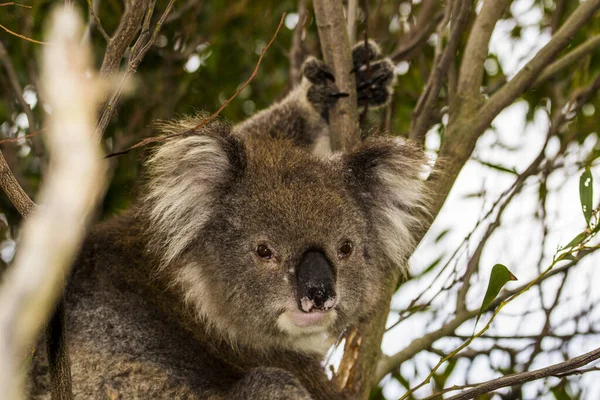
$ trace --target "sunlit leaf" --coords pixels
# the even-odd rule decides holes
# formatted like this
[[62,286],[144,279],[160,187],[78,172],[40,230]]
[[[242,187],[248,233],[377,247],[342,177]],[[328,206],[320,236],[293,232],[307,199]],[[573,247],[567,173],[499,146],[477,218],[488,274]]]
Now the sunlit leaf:
[[420,273],[417,276],[417,277],[425,275],[430,272],[437,266],[439,265],[442,260],[444,256],[445,255],[441,255],[435,260]]
[[490,276],[490,280],[479,312],[476,320],[475,327],[483,311],[486,310],[507,282],[517,280],[517,278],[509,271],[507,267],[501,264],[496,264],[492,269]]
[[573,399],[571,397],[566,390],[564,383],[560,382],[562,383],[550,389],[555,399],[556,400],[569,400]]
[[518,176],[518,172],[513,169],[508,168],[501,165],[495,164],[488,162],[480,160],[477,160],[479,163],[490,168],[503,172],[509,173]]
[[437,243],[445,237],[450,231],[450,229],[444,229],[443,231],[438,234],[438,236],[433,240]]
[[574,247],[578,245],[585,239],[587,235],[586,232],[581,232],[574,238],[565,246],[564,245],[563,249],[566,249]]
[[580,200],[582,209],[586,222],[589,227],[593,208],[592,204],[593,200],[593,179],[591,171],[588,166],[582,174],[580,178],[579,184],[579,188]]
[[557,261],[567,260],[572,261],[576,261],[577,259],[575,256],[570,253],[567,252],[562,254],[558,257]]

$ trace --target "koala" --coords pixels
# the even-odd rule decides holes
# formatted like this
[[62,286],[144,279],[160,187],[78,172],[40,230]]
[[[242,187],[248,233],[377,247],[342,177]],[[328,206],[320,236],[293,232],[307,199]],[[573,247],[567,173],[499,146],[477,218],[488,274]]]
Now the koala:
[[[426,199],[420,175],[425,162],[423,152],[407,142],[388,137],[371,138],[344,153],[326,154],[319,148],[328,137],[328,112],[341,96],[329,71],[323,62],[310,57],[303,66],[304,81],[283,100],[234,127],[217,120],[190,134],[175,137],[158,146],[145,163],[146,180],[143,192],[132,208],[94,228],[88,235],[68,283],[65,296],[66,336],[70,352],[74,398],[275,399],[341,399],[346,397],[331,386],[321,365],[325,352],[344,329],[370,317],[376,310],[382,286],[401,272],[414,243],[411,233],[417,228]],[[381,106],[389,100],[394,69],[388,60],[379,60],[379,48],[371,43],[353,49],[359,106]],[[32,364],[31,393],[34,398],[49,398],[48,364],[39,350]],[[163,124],[165,134],[188,131],[199,123],[200,116]],[[372,74],[366,74],[363,65],[369,59]]]

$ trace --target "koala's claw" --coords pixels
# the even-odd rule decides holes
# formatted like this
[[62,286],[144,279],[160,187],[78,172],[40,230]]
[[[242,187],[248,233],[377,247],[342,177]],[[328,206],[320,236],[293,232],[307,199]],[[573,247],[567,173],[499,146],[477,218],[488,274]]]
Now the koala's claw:
[[324,62],[313,57],[309,57],[302,65],[302,75],[308,79],[312,83],[317,85],[324,84],[328,81],[335,82],[335,78],[328,68]]
[[369,39],[366,44],[362,41],[358,42],[353,48],[352,52],[353,64],[353,68],[351,72],[356,72],[368,62],[376,59],[381,57],[381,52],[380,48],[377,43]]
[[[361,41],[352,49],[353,63],[352,71],[355,75],[356,80],[357,98],[358,107],[369,107],[374,108],[383,106],[388,103],[391,97],[394,80],[394,66],[388,58],[381,59],[381,51],[378,45],[372,41],[365,42]],[[341,92],[335,83],[335,78],[324,62],[313,57],[309,57],[302,65],[302,74],[311,84],[307,93],[307,99],[318,112],[327,120],[329,111],[340,98],[349,97],[348,93]]]
[[347,93],[341,92],[337,92],[339,93],[335,93],[329,94],[330,97],[335,98],[343,98],[351,96]]
[[353,62],[354,66],[353,71],[356,75],[357,94],[359,107],[369,107],[374,108],[386,105],[389,101],[393,92],[392,87],[394,83],[394,66],[389,58],[385,58],[375,62],[375,59],[381,56],[381,52],[375,42],[369,41],[367,46],[362,42],[358,43],[353,50]]

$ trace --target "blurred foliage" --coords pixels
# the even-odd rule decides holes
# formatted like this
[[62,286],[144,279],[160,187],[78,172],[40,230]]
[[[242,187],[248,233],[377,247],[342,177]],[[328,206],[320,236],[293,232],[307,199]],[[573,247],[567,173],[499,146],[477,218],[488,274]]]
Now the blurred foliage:
[[[221,116],[235,123],[283,97],[293,84],[289,82],[290,54],[298,6],[297,0],[229,0],[178,0],[157,41],[140,65],[135,76],[135,89],[122,100],[104,136],[104,144],[107,152],[120,150],[146,137],[156,135],[152,121],[168,119],[202,110],[213,112],[251,75],[261,50],[272,36],[283,12],[288,13],[285,25],[264,58],[257,76],[242,93],[225,108]],[[0,40],[6,48],[32,110],[37,125],[30,128],[4,68],[0,65],[0,138],[13,138],[36,132],[43,127],[46,111],[36,89],[39,73],[37,63],[41,46],[0,30]],[[435,41],[434,34],[417,52],[396,61],[398,74],[393,102],[387,109],[370,111],[364,128],[372,133],[386,131],[405,137],[409,130],[412,112],[426,83],[433,64]],[[357,40],[363,40],[366,27],[369,37],[379,41],[385,54],[391,54],[411,38],[423,7],[424,0],[368,0],[368,22],[365,8],[358,9]],[[506,35],[504,41],[509,49],[535,34],[548,38],[579,4],[579,0],[516,0],[497,25]],[[527,122],[532,122],[539,111],[548,114],[561,108],[577,90],[586,86],[600,73],[600,51],[595,51],[541,85],[529,90],[522,98],[528,105]],[[132,201],[141,183],[140,165],[148,149],[142,149],[111,159],[112,182],[102,207],[103,217],[125,209]],[[41,135],[14,143],[5,143],[0,146],[16,177],[30,195],[36,194],[45,164]],[[43,40],[44,21],[51,8],[63,0],[20,0],[27,8],[14,5],[0,7],[0,24],[7,29],[33,39]],[[557,134],[563,148],[572,143],[582,143],[592,134],[598,132],[600,97],[596,92]],[[482,92],[487,95],[494,92],[543,45],[535,42],[529,54],[519,54],[512,68],[504,64],[507,54],[495,54],[498,49],[492,48],[485,66]],[[15,229],[20,217],[5,197],[0,195],[0,213],[6,216],[0,224],[0,258],[6,263],[14,246]],[[93,0],[104,28],[110,35],[117,27],[124,9],[123,0]],[[302,47],[304,54],[320,55],[316,27],[309,0],[307,21],[300,21],[304,29]],[[594,18],[574,36],[570,44],[557,59],[600,32],[600,18]],[[441,92],[438,122],[429,133],[443,142],[447,120],[446,87]],[[96,28],[91,27],[89,36],[97,67],[101,65],[107,44]],[[457,364],[453,361],[444,371],[434,375],[435,389],[442,389]],[[563,381],[551,390],[556,399],[569,398]],[[398,371],[391,378],[408,390],[412,382]],[[513,167],[479,161],[491,168],[514,174]],[[158,20],[168,0],[158,0],[153,19]],[[443,253],[420,276],[441,268]],[[383,389],[373,390],[372,399],[383,399]],[[540,183],[540,199],[546,198],[548,188]],[[75,0],[80,9],[87,10],[87,0]],[[497,367],[499,373],[512,373],[518,369]],[[587,165],[600,155],[599,150],[590,154]],[[461,48],[467,43],[468,26],[461,40]],[[495,146],[510,149],[499,137]],[[462,55],[459,51],[454,65],[458,68]],[[439,234],[438,241],[448,234],[447,230]]]

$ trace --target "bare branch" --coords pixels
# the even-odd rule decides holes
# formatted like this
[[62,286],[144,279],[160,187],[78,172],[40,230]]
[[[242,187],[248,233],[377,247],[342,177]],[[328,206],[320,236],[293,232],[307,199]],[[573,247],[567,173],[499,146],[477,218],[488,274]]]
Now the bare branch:
[[[414,340],[407,346],[396,354],[382,359],[377,367],[376,382],[378,382],[404,362],[410,360],[417,354],[422,351],[430,348],[437,340],[451,335],[465,322],[478,316],[480,309],[474,309],[472,310],[458,312],[454,318],[435,331],[430,332]],[[551,277],[564,272],[576,266],[580,260],[598,250],[598,247],[587,251],[582,251],[577,255],[576,259],[558,268],[553,269],[544,275],[533,280],[514,289],[502,292],[489,306],[486,311],[493,310],[501,304],[502,302],[532,286],[537,286]]]
[[24,218],[28,217],[35,208],[35,204],[22,188],[11,171],[2,153],[0,151],[0,186],[16,209]]
[[10,57],[9,57],[5,47],[0,40],[0,60],[4,66],[6,70],[10,82],[13,88],[14,93],[25,114],[26,114],[29,126],[29,129],[33,130],[37,129],[37,125],[35,120],[31,109],[25,100],[23,96],[23,89],[20,84]]
[[[478,102],[481,97],[479,89],[483,78],[484,68],[484,62],[488,54],[488,45],[493,31],[497,22],[502,16],[511,0],[486,0],[483,4],[482,8],[473,25],[464,51],[464,55],[460,69],[457,91],[463,100],[469,103]],[[466,104],[468,108],[471,104]]]
[[315,0],[314,5],[316,21],[324,60],[332,71],[336,79],[336,84],[340,91],[350,95],[345,98],[340,98],[335,106],[330,112],[331,143],[333,151],[350,148],[359,141],[357,99],[354,74],[351,73],[352,66],[351,51],[341,1]]
[[87,0],[90,17],[92,18],[98,30],[101,34],[107,43],[111,40],[110,36],[107,33],[103,27],[94,7],[92,0]]
[[255,78],[258,73],[259,68],[263,58],[267,51],[274,41],[278,34],[280,29],[284,22],[286,13],[283,13],[277,29],[269,42],[262,50],[254,70],[250,77],[238,88],[236,92],[219,107],[216,112],[205,118],[197,125],[189,130],[166,135],[151,137],[147,138],[124,150],[109,154],[104,158],[109,158],[127,153],[135,149],[151,143],[164,141],[177,136],[184,136],[194,132],[201,128],[208,123],[218,117],[220,113],[233,99],[237,97],[242,90]]
[[600,358],[600,347],[590,352],[574,358],[545,368],[506,376],[483,383],[473,388],[451,397],[447,400],[465,400],[472,399],[481,394],[488,393],[499,388],[505,387],[541,379],[546,377],[559,375],[571,372]]
[[474,127],[474,131],[481,131],[485,129],[501,111],[529,88],[532,83],[536,80],[540,73],[550,62],[568,43],[573,36],[589,19],[593,17],[600,7],[600,0],[587,0],[582,3],[577,8],[546,45],[502,88],[491,97],[481,109],[473,120]]
[[534,87],[540,85],[557,74],[586,56],[593,53],[596,50],[600,48],[600,35],[596,35],[585,42],[558,60],[554,62],[544,69],[541,75],[537,78],[533,84]]
[[305,24],[308,16],[307,9],[306,0],[298,0],[298,22],[294,31],[290,53],[290,70],[289,74],[291,83],[290,87],[300,82],[301,74],[301,66],[305,56],[303,46],[303,35],[305,31]]
[[0,28],[12,35],[20,38],[27,41],[38,44],[49,44],[48,42],[40,41],[33,39],[15,32],[0,24]]
[[436,28],[436,25],[443,19],[444,12],[440,10],[441,2],[438,0],[423,0],[421,8],[419,13],[416,17],[416,21],[414,26],[406,37],[403,36],[397,45],[390,58],[397,62],[405,60],[410,60],[413,56],[417,54],[416,50],[423,46]]
[[348,0],[347,13],[347,28],[350,45],[351,44],[355,43],[356,39],[356,22],[357,16],[358,0]]
[[118,27],[108,41],[106,50],[100,71],[103,75],[111,74],[117,71],[125,52],[132,42],[140,28],[142,19],[146,11],[150,0],[129,0],[125,2],[125,9]]
[[[454,60],[461,36],[465,26],[469,13],[471,1],[466,0],[455,0],[452,13],[453,13],[452,29],[448,43],[441,54],[441,41],[438,45],[438,57],[429,78],[426,86],[420,98],[414,111],[411,126],[410,138],[419,143],[423,143],[425,135],[431,124],[431,120],[435,110],[436,103],[438,96],[446,77],[446,73]],[[438,31],[440,34],[445,27],[445,22],[441,21]]]
[[[139,65],[152,45],[154,44],[163,25],[171,11],[175,0],[170,0],[166,8],[152,32],[150,32],[150,23],[154,10],[156,0],[151,0],[150,5],[148,6],[142,26],[142,31],[131,51],[130,60],[117,88],[105,104],[101,112],[95,134],[99,141],[103,137],[104,132],[116,110],[117,106],[120,101],[123,91],[129,82],[132,75],[136,72]],[[109,50],[107,46],[107,55]]]
[[22,364],[24,358],[34,345],[39,333],[46,323],[62,291],[65,279],[81,242],[90,215],[104,188],[104,167],[99,149],[92,135],[94,126],[96,100],[100,92],[97,84],[84,77],[91,64],[90,51],[79,46],[81,21],[69,7],[53,14],[50,40],[54,45],[44,48],[43,77],[42,81],[46,98],[53,111],[48,124],[48,148],[52,156],[47,177],[39,196],[41,207],[25,222],[15,261],[6,272],[0,291],[0,390],[7,399],[21,399],[24,379]]

